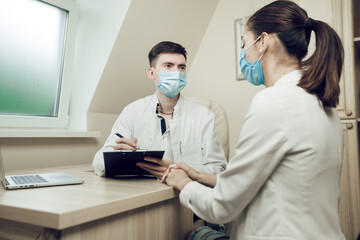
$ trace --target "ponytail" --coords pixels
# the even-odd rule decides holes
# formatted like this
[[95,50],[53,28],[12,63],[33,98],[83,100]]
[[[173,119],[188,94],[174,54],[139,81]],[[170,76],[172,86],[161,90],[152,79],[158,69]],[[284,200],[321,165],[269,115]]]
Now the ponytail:
[[306,60],[302,62],[303,74],[298,86],[303,88],[310,93],[314,93],[322,103],[324,107],[336,107],[339,101],[340,89],[339,83],[342,70],[344,54],[343,46],[339,37],[335,31],[327,24],[321,21],[317,21],[310,18],[306,21],[305,28],[314,31],[316,38],[316,49],[312,56]]

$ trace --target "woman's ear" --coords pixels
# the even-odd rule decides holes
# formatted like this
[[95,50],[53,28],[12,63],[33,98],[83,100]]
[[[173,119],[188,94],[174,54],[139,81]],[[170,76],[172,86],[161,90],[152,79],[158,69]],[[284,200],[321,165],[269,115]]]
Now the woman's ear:
[[272,43],[271,34],[269,35],[268,33],[264,32],[261,35],[261,39],[258,41],[257,46],[258,48],[260,53],[264,53]]

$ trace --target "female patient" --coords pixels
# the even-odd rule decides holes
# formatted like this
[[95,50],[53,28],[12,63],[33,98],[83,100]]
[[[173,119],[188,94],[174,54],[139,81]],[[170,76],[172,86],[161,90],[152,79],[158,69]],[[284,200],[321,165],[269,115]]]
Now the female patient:
[[[255,96],[248,110],[233,157],[225,171],[218,175],[203,175],[183,164],[168,169],[163,178],[166,183],[181,191],[179,200],[202,219],[214,223],[232,222],[231,239],[328,239],[344,239],[340,228],[338,215],[339,183],[343,152],[343,132],[338,115],[335,109],[340,92],[339,83],[343,62],[343,48],[339,37],[331,27],[323,22],[309,18],[307,12],[291,1],[276,1],[258,10],[249,19],[242,37],[243,45],[240,63],[241,71],[248,81],[255,85],[265,84],[266,88]],[[316,38],[316,49],[313,55],[305,61],[312,30]],[[193,232],[191,238],[197,239],[202,229]]]

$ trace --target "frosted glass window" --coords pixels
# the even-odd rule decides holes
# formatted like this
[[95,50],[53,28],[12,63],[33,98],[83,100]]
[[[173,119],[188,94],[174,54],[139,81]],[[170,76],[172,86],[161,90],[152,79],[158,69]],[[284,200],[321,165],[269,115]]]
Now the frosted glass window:
[[0,0],[0,115],[26,115],[46,117],[58,117],[61,86],[63,72],[63,64],[67,25],[68,12],[62,9],[46,3],[36,0]]

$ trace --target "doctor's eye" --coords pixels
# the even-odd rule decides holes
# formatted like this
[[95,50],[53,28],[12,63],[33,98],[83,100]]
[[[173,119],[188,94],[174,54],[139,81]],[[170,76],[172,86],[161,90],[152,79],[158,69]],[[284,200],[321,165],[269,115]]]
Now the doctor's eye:
[[180,66],[179,69],[184,71],[185,69],[186,71],[186,66]]

